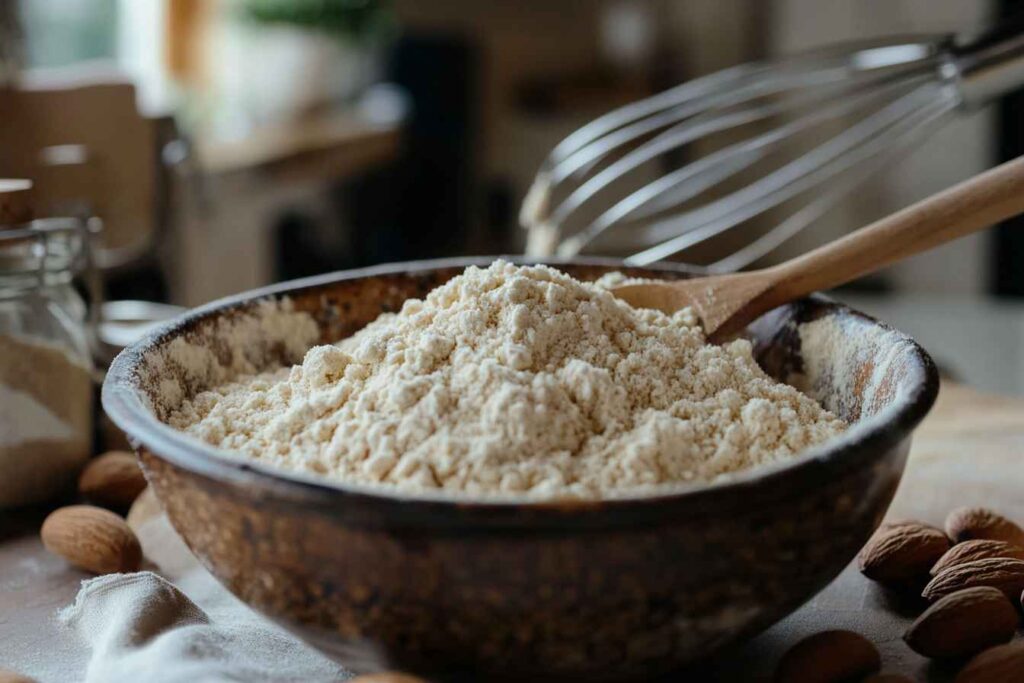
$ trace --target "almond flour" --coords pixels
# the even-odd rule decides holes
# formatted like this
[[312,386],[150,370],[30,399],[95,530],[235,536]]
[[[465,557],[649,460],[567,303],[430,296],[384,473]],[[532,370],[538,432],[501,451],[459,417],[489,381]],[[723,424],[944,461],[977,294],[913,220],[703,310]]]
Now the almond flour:
[[710,481],[747,468],[783,461],[844,431],[845,424],[806,395],[767,376],[755,363],[749,342],[741,340],[723,346],[707,345],[695,315],[688,309],[673,315],[631,308],[597,284],[583,283],[547,266],[518,267],[499,260],[486,269],[472,267],[420,300],[408,300],[399,313],[384,315],[352,337],[337,344],[310,348],[301,364],[254,375],[245,375],[179,402],[166,421],[208,443],[283,469],[311,473],[338,481],[381,485],[409,491],[443,490],[454,494],[593,498],[637,493],[665,485]]
[[70,487],[91,451],[93,385],[89,368],[59,345],[48,341],[20,335],[0,334],[0,509],[43,501]]

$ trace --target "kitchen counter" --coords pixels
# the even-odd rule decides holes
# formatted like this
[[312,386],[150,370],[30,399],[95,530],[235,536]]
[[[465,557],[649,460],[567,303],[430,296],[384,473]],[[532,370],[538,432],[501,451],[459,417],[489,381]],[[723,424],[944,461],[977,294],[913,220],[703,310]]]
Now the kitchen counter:
[[[962,505],[989,505],[1019,521],[1024,521],[1024,425],[1024,400],[986,394],[949,382],[942,388],[938,405],[917,434],[908,467],[889,514],[891,518],[915,517],[939,525],[949,509]],[[5,514],[0,521],[0,666],[38,675],[48,671],[43,683],[72,681],[80,678],[86,656],[71,634],[61,631],[54,618],[55,611],[73,601],[80,581],[87,576],[44,551],[36,533],[46,511],[32,510]],[[930,683],[950,682],[953,670],[934,665],[909,650],[900,637],[914,615],[906,606],[892,603],[886,594],[861,576],[852,565],[804,607],[763,634],[702,666],[699,679],[709,681],[769,681],[779,654],[801,637],[826,628],[850,628],[872,638],[882,653],[886,671],[898,671]],[[54,673],[53,659],[62,659],[62,669]]]

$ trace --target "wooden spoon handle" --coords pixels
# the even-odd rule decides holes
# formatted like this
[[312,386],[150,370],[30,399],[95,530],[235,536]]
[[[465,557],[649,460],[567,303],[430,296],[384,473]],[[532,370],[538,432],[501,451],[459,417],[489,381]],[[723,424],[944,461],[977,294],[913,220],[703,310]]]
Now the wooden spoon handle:
[[1019,157],[972,178],[858,230],[838,240],[769,269],[774,281],[766,297],[779,304],[799,298],[816,291],[838,286],[910,256],[971,233],[1024,212],[1024,157]]

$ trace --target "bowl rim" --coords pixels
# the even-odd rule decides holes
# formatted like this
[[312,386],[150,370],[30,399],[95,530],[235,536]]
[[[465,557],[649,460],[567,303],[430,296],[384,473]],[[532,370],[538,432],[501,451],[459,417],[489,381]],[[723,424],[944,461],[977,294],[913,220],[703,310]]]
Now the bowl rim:
[[[867,463],[872,453],[886,453],[904,442],[934,404],[939,388],[939,375],[933,360],[917,342],[885,323],[818,294],[790,305],[815,304],[835,313],[843,313],[898,335],[919,367],[920,379],[875,415],[854,424],[840,436],[787,460],[741,471],[710,483],[676,484],[639,493],[596,499],[471,496],[393,490],[389,487],[335,481],[258,463],[209,445],[160,421],[149,407],[138,384],[138,367],[148,351],[205,319],[304,291],[327,287],[343,281],[390,275],[414,276],[436,270],[488,265],[498,258],[521,264],[533,264],[630,268],[630,264],[614,258],[529,259],[521,256],[487,256],[408,261],[334,272],[278,283],[218,299],[193,309],[160,325],[121,352],[112,362],[101,388],[102,407],[113,422],[126,433],[132,446],[202,478],[247,489],[247,494],[260,495],[270,502],[283,499],[331,509],[364,509],[353,518],[378,522],[380,511],[415,524],[440,516],[450,521],[472,515],[474,523],[520,526],[525,513],[533,522],[551,520],[560,528],[574,520],[588,527],[591,513],[602,511],[600,527],[609,522],[627,524],[637,521],[637,514],[648,520],[683,509],[741,505],[755,494],[775,491],[791,495],[795,486],[815,486],[836,472]],[[678,275],[699,275],[702,271],[689,265],[662,262],[641,268]]]

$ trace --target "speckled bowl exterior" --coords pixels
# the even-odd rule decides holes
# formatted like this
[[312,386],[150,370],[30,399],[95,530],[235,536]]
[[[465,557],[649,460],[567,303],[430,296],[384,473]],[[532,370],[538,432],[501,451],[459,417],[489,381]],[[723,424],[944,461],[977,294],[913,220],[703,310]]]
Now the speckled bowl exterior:
[[[217,320],[250,314],[257,300],[287,296],[317,320],[324,343],[341,339],[410,297],[421,297],[477,260],[401,264],[335,274],[284,284],[212,304],[178,319],[121,354],[112,366],[103,389],[104,408],[135,444],[147,476],[172,523],[204,566],[237,596],[355,671],[396,668],[428,674],[469,672],[470,678],[640,680],[678,668],[763,629],[795,609],[836,576],[879,523],[899,483],[913,430],[932,406],[939,384],[931,359],[913,342],[870,318],[815,297],[772,311],[749,328],[760,364],[773,376],[795,384],[856,425],[846,435],[781,466],[746,472],[712,486],[682,488],[655,496],[588,502],[455,502],[334,485],[231,458],[162,424],[154,410],[156,378],[147,375],[144,359],[178,338],[201,341],[216,333]],[[555,264],[576,277],[589,280],[611,270],[652,277],[688,277],[682,267],[626,268],[610,260]],[[816,346],[800,333],[809,322],[829,317],[842,343]],[[295,361],[277,356],[271,344],[266,363]]]

